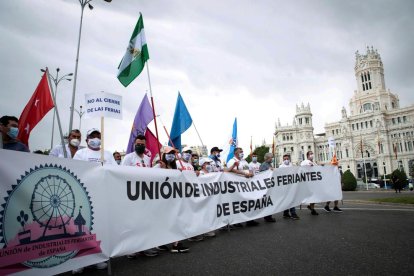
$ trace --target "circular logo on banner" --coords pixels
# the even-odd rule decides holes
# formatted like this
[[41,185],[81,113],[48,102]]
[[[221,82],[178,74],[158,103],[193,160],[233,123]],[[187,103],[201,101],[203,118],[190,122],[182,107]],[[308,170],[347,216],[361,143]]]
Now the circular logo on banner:
[[57,165],[48,164],[31,169],[22,176],[7,194],[6,201],[0,213],[0,230],[1,241],[4,245],[0,252],[1,256],[8,256],[7,264],[12,265],[19,263],[30,268],[47,268],[61,264],[77,255],[79,251],[91,247],[90,243],[86,246],[85,237],[90,237],[93,223],[93,216],[92,207],[88,193],[79,179],[70,171]]

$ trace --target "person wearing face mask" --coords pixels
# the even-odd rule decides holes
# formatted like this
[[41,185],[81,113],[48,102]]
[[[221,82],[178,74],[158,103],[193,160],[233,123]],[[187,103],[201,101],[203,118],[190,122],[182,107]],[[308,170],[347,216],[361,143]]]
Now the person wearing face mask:
[[[227,164],[228,171],[231,172],[248,177],[252,177],[253,173],[249,171],[249,165],[245,159],[244,158],[244,153],[242,148],[238,147],[234,149],[234,156]],[[251,220],[246,222],[247,227],[248,226],[256,226],[260,223],[254,220]],[[233,225],[236,227],[240,227],[241,225],[237,223],[237,224]]]
[[211,155],[208,157],[213,160],[212,164],[213,172],[220,172],[224,171],[224,169],[222,163],[220,159],[220,152],[224,151],[223,150],[218,148],[219,147],[212,147],[210,151]]
[[[177,169],[176,159],[177,151],[175,148],[169,146],[165,146],[163,150],[161,161],[155,167],[167,169]],[[171,253],[184,253],[189,252],[189,248],[183,245],[183,243],[177,241],[173,243],[172,244],[171,250],[167,245],[161,245],[156,247],[157,249],[161,251],[165,251],[170,250]]]
[[[73,158],[75,160],[80,160],[92,162],[101,162],[101,134],[99,130],[95,128],[88,130],[86,141],[87,147],[78,150],[75,154]],[[117,164],[111,152],[104,150],[104,164],[118,165]]]
[[[273,165],[273,154],[271,153],[266,153],[264,156],[264,162],[260,165],[259,169],[260,173],[261,171],[272,170],[274,169],[272,163]],[[276,221],[276,219],[271,216],[273,215],[267,215],[269,216],[265,216],[264,219],[265,221],[271,223],[275,223]]]
[[185,147],[182,149],[181,158],[181,159],[176,161],[177,169],[181,170],[182,172],[183,170],[190,171],[194,171],[194,168],[190,162],[191,157],[192,155],[192,151],[190,147]]
[[[81,133],[78,129],[73,129],[70,133],[68,139],[68,144],[65,145],[66,152],[67,154],[67,158],[73,158],[77,151],[81,148],[80,145],[81,137]],[[64,158],[64,154],[62,145],[57,145],[50,151],[49,156],[52,156],[60,158]]]
[[199,172],[201,170],[201,166],[199,164],[199,155],[196,153],[192,153],[191,162],[194,169],[194,171]]
[[[318,165],[314,162],[314,156],[312,151],[308,151],[306,155],[307,157],[307,159],[301,162],[301,166],[314,166]],[[306,207],[311,211],[311,215],[319,215],[314,208],[315,204],[316,203],[311,203]]]
[[117,164],[120,165],[122,161],[122,157],[120,153],[116,151],[113,153],[113,156]]
[[139,135],[135,138],[134,147],[134,152],[128,153],[130,154],[125,155],[123,162],[122,160],[122,165],[129,166],[146,167],[150,168],[151,166],[151,161],[150,157],[145,154],[146,150],[146,139],[144,135]]
[[249,164],[249,171],[253,173],[253,175],[255,175],[259,172],[260,166],[261,165],[257,160],[257,154],[253,153],[252,156],[252,160]]
[[[298,220],[299,218],[299,217],[296,212],[296,208],[294,207],[291,208],[283,211],[283,218],[290,219]],[[292,163],[290,161],[290,155],[286,154],[284,155],[283,156],[283,160],[282,164],[279,165],[279,169],[280,168],[292,167]]]
[[19,132],[18,125],[18,120],[16,117],[12,116],[4,116],[0,118],[0,127],[1,135],[0,148],[2,148],[8,150],[12,150],[26,152],[30,152],[27,146],[19,141],[17,140],[18,132]]
[[[214,161],[210,158],[208,157],[204,157],[200,159],[199,164],[201,169],[199,175],[205,175],[211,172],[213,172],[213,166],[211,165]],[[214,230],[203,234],[204,237],[215,237],[216,235]]]

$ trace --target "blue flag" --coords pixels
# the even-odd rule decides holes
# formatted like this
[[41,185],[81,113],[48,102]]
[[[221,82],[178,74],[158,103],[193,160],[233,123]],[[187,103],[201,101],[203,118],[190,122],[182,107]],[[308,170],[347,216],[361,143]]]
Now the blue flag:
[[235,118],[233,126],[232,136],[230,146],[229,153],[226,160],[226,163],[228,163],[228,161],[234,157],[234,150],[237,146],[237,118]]
[[[185,132],[191,125],[192,123],[192,119],[180,94],[179,92],[178,95],[172,126],[171,128],[170,135],[171,140],[168,145],[173,146],[181,152],[181,134]],[[171,142],[172,141],[173,145]]]

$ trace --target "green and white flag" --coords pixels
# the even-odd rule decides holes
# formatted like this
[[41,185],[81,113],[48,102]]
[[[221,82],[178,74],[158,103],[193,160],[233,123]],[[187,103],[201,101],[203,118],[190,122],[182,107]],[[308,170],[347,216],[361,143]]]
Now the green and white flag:
[[118,77],[119,81],[126,87],[141,73],[145,65],[145,62],[149,59],[149,55],[145,36],[143,20],[142,13],[140,16],[129,42],[126,52],[119,66]]

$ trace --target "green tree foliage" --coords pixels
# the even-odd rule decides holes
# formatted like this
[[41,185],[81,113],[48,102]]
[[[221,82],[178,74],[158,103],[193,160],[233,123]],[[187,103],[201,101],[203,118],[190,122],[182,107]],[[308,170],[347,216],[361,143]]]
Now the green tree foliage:
[[343,173],[342,182],[342,190],[345,191],[355,191],[357,186],[357,181],[355,177],[350,170],[348,170]]
[[[401,182],[401,187],[403,187],[407,185],[408,184],[407,180],[407,176],[404,170],[401,170],[397,169],[393,171],[390,178],[393,179],[394,179],[394,177],[398,178],[399,182],[400,184]],[[392,181],[391,182],[393,186],[391,187],[394,188]]]

